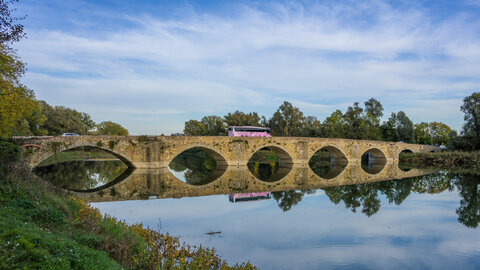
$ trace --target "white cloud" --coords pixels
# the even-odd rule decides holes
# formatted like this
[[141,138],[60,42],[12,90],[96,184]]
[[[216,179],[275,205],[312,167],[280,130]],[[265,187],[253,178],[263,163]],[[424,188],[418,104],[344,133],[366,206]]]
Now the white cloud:
[[[320,109],[322,118],[331,113],[319,107],[344,109],[338,105],[375,97],[383,102],[386,109],[402,104],[402,109],[433,118],[437,117],[437,105],[458,106],[446,108],[450,117],[446,122],[458,129],[463,118],[458,110],[459,95],[478,89],[480,71],[476,66],[480,59],[480,39],[477,34],[480,27],[478,19],[463,15],[454,16],[435,23],[426,9],[397,9],[380,0],[357,4],[307,4],[273,5],[268,12],[246,6],[239,8],[235,16],[229,17],[213,14],[187,12],[188,16],[174,19],[161,19],[152,14],[137,17],[122,15],[136,25],[136,28],[120,28],[116,31],[89,34],[53,29],[27,29],[30,37],[19,45],[19,53],[31,69],[24,82],[50,103],[67,105],[76,104],[78,110],[96,105],[111,109],[126,108],[118,117],[123,118],[131,112],[148,110],[151,114],[169,114],[180,122],[188,120],[176,113],[221,114],[238,109],[271,115],[280,103],[279,99],[294,100],[301,109]],[[438,102],[428,102],[440,95],[446,98]],[[409,95],[396,95],[396,90],[405,90]],[[117,108],[110,99],[118,101]],[[89,114],[102,113],[96,109]]]

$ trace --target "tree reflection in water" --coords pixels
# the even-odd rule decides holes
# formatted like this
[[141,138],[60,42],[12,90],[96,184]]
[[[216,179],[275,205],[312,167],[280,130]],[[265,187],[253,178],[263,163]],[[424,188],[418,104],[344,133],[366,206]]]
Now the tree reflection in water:
[[183,173],[185,179],[180,179],[191,185],[202,185],[207,184],[215,179],[211,177],[217,166],[216,162],[209,154],[202,150],[197,148],[193,148],[183,152],[173,159],[171,163],[170,162],[169,167],[172,171]]
[[315,190],[308,189],[306,190],[294,190],[286,191],[272,192],[272,197],[276,200],[278,205],[284,212],[289,211],[292,207],[300,202],[305,194],[313,194],[317,191]]
[[[458,191],[461,197],[460,206],[456,211],[458,215],[458,221],[468,227],[473,228],[477,228],[480,221],[480,176],[476,174],[465,174],[463,170],[461,173],[451,172],[443,172],[411,178],[380,182],[324,188],[324,192],[333,204],[338,204],[342,203],[353,212],[359,211],[369,217],[375,214],[380,210],[381,204],[380,196],[383,195],[387,198],[389,204],[399,205],[405,201],[407,197],[413,193],[424,194],[437,194],[446,191]],[[279,207],[284,211],[289,211],[293,206],[298,204],[306,194],[314,194],[316,190],[291,190],[293,191],[272,192],[272,197],[276,200]]]
[[129,168],[126,164],[119,160],[102,160],[98,161],[92,160],[86,161],[75,161],[61,162],[46,166],[38,166],[32,171],[41,178],[52,183],[54,185],[62,188],[74,190],[88,190],[105,185],[113,181],[124,173]]

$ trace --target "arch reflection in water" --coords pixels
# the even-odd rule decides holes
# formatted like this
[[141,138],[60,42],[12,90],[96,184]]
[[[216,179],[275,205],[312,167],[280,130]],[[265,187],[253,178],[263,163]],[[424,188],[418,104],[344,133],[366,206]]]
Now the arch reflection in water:
[[126,164],[113,155],[107,152],[99,149],[86,147],[81,147],[58,153],[41,162],[38,166],[33,169],[33,172],[41,178],[59,187],[71,190],[80,191],[84,191],[95,190],[103,186],[111,185],[125,178],[132,172]]
[[258,179],[267,182],[274,182],[278,181],[286,176],[290,172],[292,168],[292,164],[291,159],[286,152],[279,148],[275,147],[266,147],[261,149],[254,153],[247,164],[247,166],[251,173]]
[[208,153],[204,149],[198,148],[192,148],[183,152],[174,158],[169,165],[169,169],[175,177],[184,182],[191,185],[204,185],[212,182],[221,176],[226,171],[226,166],[218,164],[216,160]]
[[412,166],[403,162],[402,163],[403,157],[404,156],[413,153],[411,150],[407,149],[402,151],[399,154],[399,161],[400,161],[398,165],[399,169],[403,170],[404,171],[408,171],[413,168]]
[[377,174],[382,171],[386,164],[386,158],[384,154],[381,150],[374,148],[368,150],[362,155],[361,160],[361,166],[363,170],[369,174]]
[[309,165],[313,172],[320,177],[326,179],[330,179],[334,178],[340,174],[345,168],[348,163],[348,161],[343,153],[334,147],[330,146],[322,148],[312,155],[311,159],[309,161]]

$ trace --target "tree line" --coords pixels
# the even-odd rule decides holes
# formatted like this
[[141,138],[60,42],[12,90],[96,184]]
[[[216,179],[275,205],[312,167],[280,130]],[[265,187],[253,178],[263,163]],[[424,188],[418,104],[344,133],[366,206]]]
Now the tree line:
[[25,37],[22,24],[17,22],[23,18],[14,17],[11,12],[15,11],[8,6],[16,0],[8,1],[0,0],[0,139],[5,139],[14,136],[39,135],[58,135],[69,132],[80,134],[119,135],[128,135],[128,130],[116,123],[109,121],[105,121],[98,124],[91,120],[90,115],[62,106],[51,106],[43,101],[36,100],[34,92],[20,82],[20,78],[25,74],[25,65],[15,53],[11,46],[14,43]]
[[[222,117],[218,116],[206,116],[199,120],[190,120],[185,123],[184,131],[185,135],[207,136],[219,136],[227,134],[227,126],[260,126],[270,128],[273,136],[290,136],[357,139],[376,140],[412,143],[444,145],[451,145],[453,140],[459,141],[456,134],[448,125],[441,122],[423,122],[414,124],[403,110],[391,114],[387,121],[381,122],[384,110],[382,104],[374,98],[370,98],[361,106],[359,102],[355,102],[344,112],[337,110],[321,122],[314,116],[307,116],[298,108],[285,100],[268,120],[265,116],[260,117],[256,112],[245,113],[237,110]],[[480,134],[480,119],[479,124],[478,134]]]

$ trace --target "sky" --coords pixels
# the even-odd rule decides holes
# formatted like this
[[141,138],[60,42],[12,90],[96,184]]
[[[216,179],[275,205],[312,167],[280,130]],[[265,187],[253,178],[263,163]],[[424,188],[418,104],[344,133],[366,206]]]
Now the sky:
[[308,116],[316,116],[321,122],[338,108],[343,112],[356,101],[362,104],[372,97],[380,101],[384,108],[384,121],[394,112],[404,110],[414,123],[441,121],[460,132],[463,124],[463,114],[460,110],[463,98],[480,89],[480,0],[450,1],[386,1],[380,0],[348,1],[154,1],[20,0],[16,5],[18,15],[28,15],[23,21],[27,38],[13,45],[18,54],[27,64],[27,71],[23,79],[24,84],[35,91],[37,98],[53,105],[63,105],[89,114],[95,122],[114,121],[124,126],[134,135],[157,135],[183,131],[185,121],[209,115],[223,116],[233,111],[256,112],[269,118],[285,100],[290,102]]

